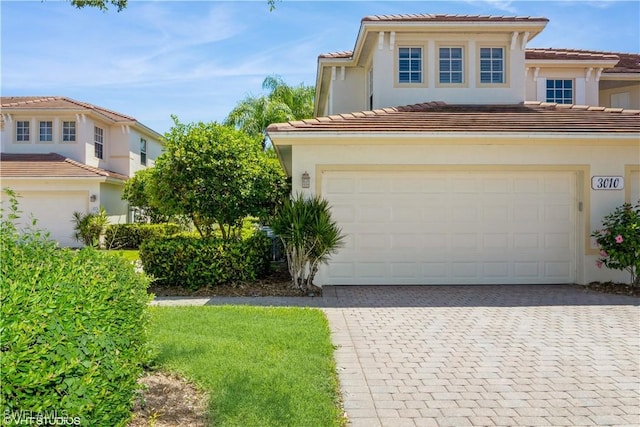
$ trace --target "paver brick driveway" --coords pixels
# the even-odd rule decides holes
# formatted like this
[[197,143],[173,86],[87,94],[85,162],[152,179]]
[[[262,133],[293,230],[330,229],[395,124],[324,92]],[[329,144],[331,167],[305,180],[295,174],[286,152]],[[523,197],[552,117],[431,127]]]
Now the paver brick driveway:
[[352,426],[547,426],[603,426],[640,425],[640,379],[639,310],[636,298],[588,292],[576,286],[508,286],[360,287],[331,287],[324,290],[323,304],[331,325],[345,409]]

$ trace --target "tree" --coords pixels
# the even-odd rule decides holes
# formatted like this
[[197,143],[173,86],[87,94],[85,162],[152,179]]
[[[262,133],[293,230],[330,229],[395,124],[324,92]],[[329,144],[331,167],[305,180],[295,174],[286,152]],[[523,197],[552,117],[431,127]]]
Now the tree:
[[162,213],[160,208],[155,202],[150,190],[153,184],[155,168],[146,168],[136,172],[130,179],[126,181],[122,196],[122,200],[127,200],[131,206],[137,208],[135,218],[136,222],[140,222],[161,223],[171,221],[171,217]]
[[288,191],[284,174],[277,160],[269,158],[251,138],[241,131],[214,122],[183,124],[174,116],[174,125],[165,136],[165,151],[156,161],[150,190],[154,204],[165,214],[187,215],[202,236],[210,236],[218,226],[224,240],[234,238],[240,229],[242,219],[247,216],[268,217]]
[[[86,7],[94,7],[107,12],[109,5],[117,7],[118,13],[127,7],[128,0],[70,0],[72,5],[79,9]],[[275,0],[267,0],[267,3],[271,12],[275,9]]]
[[314,87],[301,84],[294,87],[286,84],[281,77],[273,75],[265,78],[262,85],[263,89],[268,90],[268,94],[260,97],[248,96],[237,104],[227,117],[225,123],[245,132],[255,138],[260,140],[264,150],[268,145],[266,129],[270,124],[292,120],[299,120],[313,117],[313,106],[315,91]]

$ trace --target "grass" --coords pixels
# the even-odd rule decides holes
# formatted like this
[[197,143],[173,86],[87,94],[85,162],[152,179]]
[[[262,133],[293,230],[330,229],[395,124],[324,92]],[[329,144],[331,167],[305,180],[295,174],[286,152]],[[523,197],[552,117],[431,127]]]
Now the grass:
[[112,253],[117,255],[122,256],[128,261],[132,262],[138,260],[139,258],[139,251],[136,249],[123,249],[115,250],[111,249],[113,250],[108,250],[109,253]]
[[205,307],[152,307],[152,341],[157,348],[156,363],[163,368],[178,372],[199,384],[211,396],[208,408],[210,425],[221,426],[267,427],[272,426],[320,426],[327,427],[344,425],[340,410],[338,386],[327,320],[322,312],[316,309],[232,306]]

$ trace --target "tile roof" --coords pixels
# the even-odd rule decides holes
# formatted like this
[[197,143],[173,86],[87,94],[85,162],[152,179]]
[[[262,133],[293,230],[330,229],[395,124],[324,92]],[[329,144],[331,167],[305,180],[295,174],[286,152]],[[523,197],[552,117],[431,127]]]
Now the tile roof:
[[361,21],[364,22],[548,22],[548,19],[543,17],[514,16],[471,15],[439,14],[396,14],[394,15],[376,15],[364,17]]
[[127,176],[122,174],[90,166],[65,157],[56,153],[40,154],[24,154],[0,153],[0,177],[5,178],[40,177],[56,177],[87,178],[106,177],[121,180],[128,180]]
[[116,122],[138,122],[135,118],[101,107],[91,104],[75,100],[67,97],[57,96],[18,96],[14,97],[0,97],[1,108],[22,109],[28,110],[41,109],[82,110],[93,111]]
[[542,48],[527,48],[525,54],[526,60],[618,60],[615,66],[611,68],[604,69],[603,72],[608,73],[640,73],[640,54],[597,51],[572,49]]
[[279,133],[294,132],[467,132],[481,133],[485,132],[564,133],[640,133],[640,111],[548,103],[532,102],[513,105],[451,105],[441,102],[425,103],[377,110],[335,115],[272,125],[266,130],[275,136]]

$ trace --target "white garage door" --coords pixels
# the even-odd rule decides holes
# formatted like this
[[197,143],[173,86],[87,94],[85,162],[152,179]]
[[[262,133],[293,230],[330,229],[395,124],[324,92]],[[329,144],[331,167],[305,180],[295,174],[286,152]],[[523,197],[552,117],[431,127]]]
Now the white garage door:
[[324,172],[322,180],[322,196],[330,202],[334,216],[347,236],[346,243],[319,277],[323,284],[486,284],[573,283],[576,277],[576,224],[577,206],[575,173],[568,172],[341,172]]
[[77,191],[79,192],[19,192],[19,209],[22,211],[21,216],[21,222],[24,226],[30,224],[29,218],[33,215],[37,220],[37,228],[46,230],[50,232],[53,239],[58,241],[61,246],[83,246],[73,238],[73,225],[72,220],[74,211],[86,213],[88,208],[88,192]]

